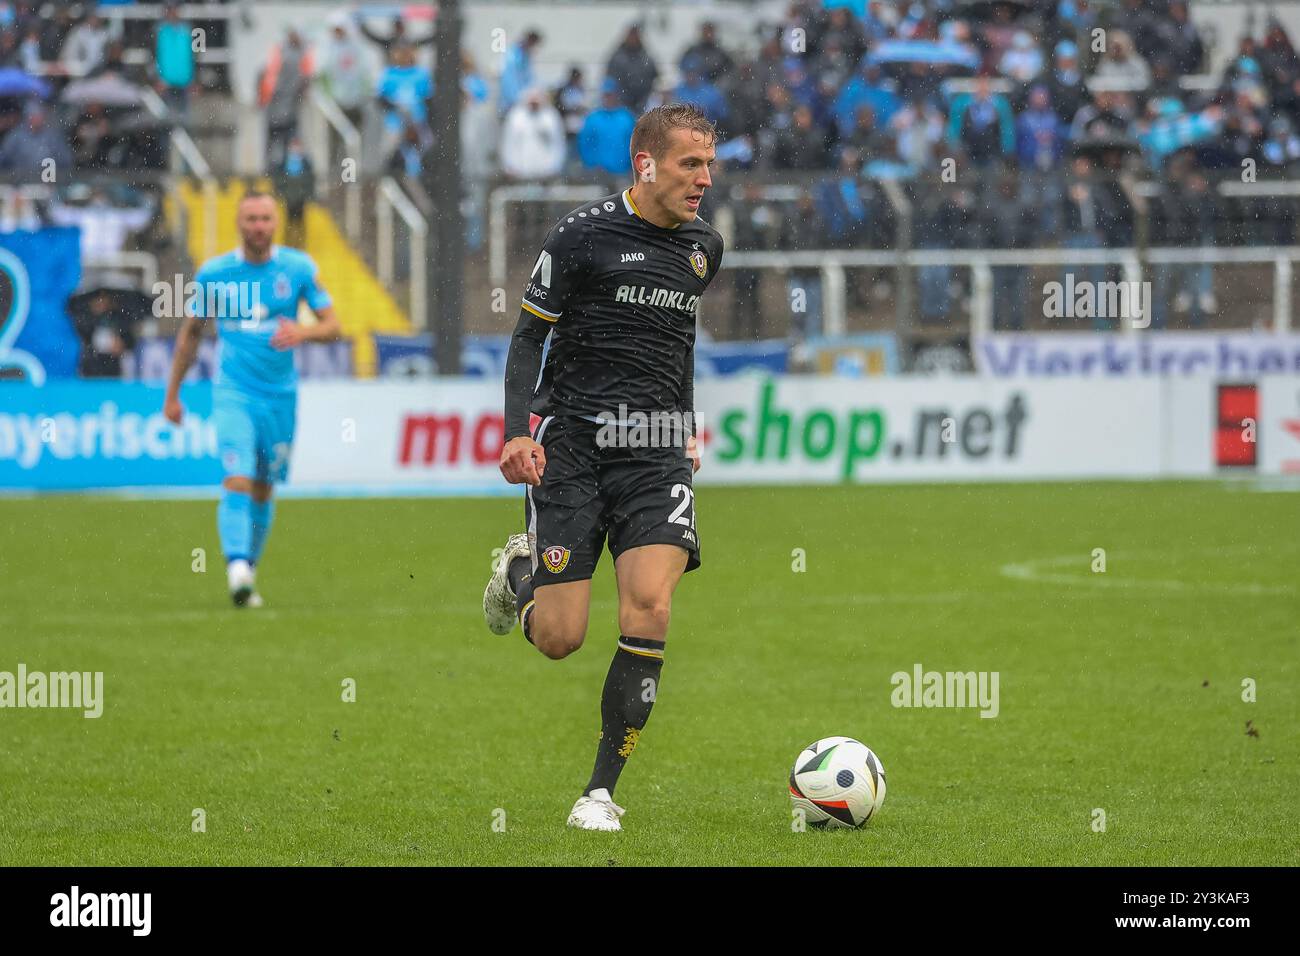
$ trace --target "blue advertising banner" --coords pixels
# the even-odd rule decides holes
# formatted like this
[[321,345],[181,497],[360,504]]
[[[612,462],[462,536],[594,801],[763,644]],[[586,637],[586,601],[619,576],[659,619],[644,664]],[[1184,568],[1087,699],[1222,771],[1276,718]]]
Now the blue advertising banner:
[[1118,332],[994,333],[975,337],[971,347],[977,373],[998,378],[1040,377],[1045,378],[1085,377],[1106,378],[1199,376],[1252,379],[1260,375],[1300,373],[1300,334],[1225,329],[1217,331],[1162,331],[1132,334]]
[[76,377],[80,343],[67,312],[67,302],[80,281],[80,231],[70,226],[38,230],[0,233],[0,372],[16,369],[21,371],[26,381],[39,385],[50,379]]
[[206,383],[182,386],[181,399],[187,411],[182,426],[174,426],[162,415],[163,387],[117,382],[49,382],[43,387],[0,382],[0,489],[35,489],[60,490],[147,486],[217,486],[222,478],[212,413],[212,388]]

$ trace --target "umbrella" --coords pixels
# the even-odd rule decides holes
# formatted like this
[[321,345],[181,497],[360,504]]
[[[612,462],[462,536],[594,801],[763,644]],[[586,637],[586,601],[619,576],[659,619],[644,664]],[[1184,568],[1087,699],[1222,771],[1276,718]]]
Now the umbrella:
[[68,104],[96,103],[113,107],[129,107],[142,105],[142,95],[139,87],[123,79],[115,73],[106,73],[93,79],[82,80],[70,83],[64,90],[61,99]]
[[960,44],[921,40],[888,40],[878,44],[867,56],[867,64],[885,66],[896,65],[907,66],[918,63],[936,67],[949,67],[974,71],[980,66],[979,56],[968,47]]
[[1108,132],[1103,132],[1077,141],[1072,146],[1073,152],[1077,155],[1083,155],[1100,156],[1111,152],[1128,153],[1137,153],[1142,150],[1138,141],[1126,135]]
[[19,69],[8,67],[0,69],[0,97],[22,97],[35,96],[47,99],[51,91],[47,83],[26,73]]
[[110,304],[108,311],[121,313],[133,320],[151,317],[154,299],[152,295],[133,289],[120,288],[109,286],[101,286],[76,294],[68,299],[68,311],[78,315],[90,314],[90,301],[103,294],[108,297]]

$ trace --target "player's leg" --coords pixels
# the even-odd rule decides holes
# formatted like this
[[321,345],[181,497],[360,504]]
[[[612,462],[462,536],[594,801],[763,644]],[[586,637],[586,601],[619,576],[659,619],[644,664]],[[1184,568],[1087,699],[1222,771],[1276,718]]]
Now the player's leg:
[[[251,531],[249,561],[255,573],[263,554],[275,515],[274,486],[287,480],[288,468],[296,425],[296,401],[292,395],[278,399],[269,400],[259,407],[255,416],[257,457],[255,477],[251,487],[250,500]],[[255,589],[248,599],[248,607],[262,607],[262,599]]]
[[585,793],[603,790],[612,795],[621,772],[648,721],[657,696],[664,657],[673,593],[686,567],[689,552],[676,545],[654,544],[625,550],[615,561],[619,599],[619,640],[608,671],[601,698],[601,733],[594,768]]
[[691,483],[691,464],[680,451],[666,450],[662,455],[624,462],[612,468],[605,478],[613,509],[609,534],[619,590],[619,641],[603,687],[601,701],[601,733],[591,779],[569,818],[570,825],[588,829],[617,830],[622,810],[612,799],[614,788],[647,723],[659,691],[673,594],[682,574],[699,566],[698,544],[694,527],[694,498]]
[[237,606],[244,606],[253,592],[252,551],[252,488],[256,465],[256,431],[250,410],[246,403],[232,395],[219,393],[214,396],[213,416],[217,431],[219,456],[225,474],[217,510],[218,531],[227,565],[228,584],[232,599]]
[[254,576],[251,559],[251,515],[252,479],[242,476],[228,476],[223,480],[221,497],[218,506],[218,529],[226,561],[229,591],[235,606],[244,607],[254,591]]
[[[485,597],[485,611],[508,600],[525,638],[549,658],[559,660],[580,649],[585,639],[589,614],[591,579],[603,541],[603,531],[597,527],[594,513],[567,513],[553,506],[535,504],[530,494],[525,508],[528,527],[539,530],[510,536]],[[544,542],[571,541],[576,547],[551,544],[538,548],[539,556],[533,555],[532,537]],[[490,616],[488,621],[495,633],[508,633],[514,623],[494,626]]]
[[262,555],[274,516],[274,486],[270,482],[260,481],[253,481],[251,487],[251,534],[250,563],[254,576],[254,589],[248,597],[246,605],[251,608],[259,608],[263,606],[263,598],[256,588],[255,579],[257,567]]
[[591,580],[587,579],[547,585],[533,589],[526,582],[519,593],[520,619],[525,636],[545,656],[554,660],[562,659],[580,648],[585,639],[589,615]]
[[525,637],[550,659],[562,659],[580,648],[586,636],[590,600],[590,580],[604,545],[605,529],[599,489],[596,483],[593,439],[594,429],[562,424],[548,430],[545,422],[538,428],[536,440],[544,443],[548,465],[541,485],[528,488],[525,500],[526,532],[510,536],[484,593],[485,618],[493,633],[507,634],[518,619]]
[[251,492],[251,517],[252,525],[250,555],[250,561],[255,567],[260,560],[274,519],[274,486],[271,482],[253,481]]

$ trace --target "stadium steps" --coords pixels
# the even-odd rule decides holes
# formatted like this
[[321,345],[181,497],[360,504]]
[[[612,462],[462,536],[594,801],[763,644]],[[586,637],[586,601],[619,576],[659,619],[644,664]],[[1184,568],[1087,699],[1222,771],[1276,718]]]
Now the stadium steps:
[[[374,377],[376,365],[374,334],[412,334],[409,319],[360,254],[349,244],[329,210],[314,202],[305,210],[306,250],[318,264],[323,283],[333,298],[344,335],[352,339],[354,368],[357,377]],[[187,180],[182,182],[176,196],[186,215],[188,252],[193,262],[200,263],[205,260],[204,239],[206,224],[202,193],[198,184]],[[241,180],[231,180],[219,186],[215,207],[217,252],[234,249],[239,241],[235,222],[238,202],[246,188]],[[284,243],[285,212],[281,203],[280,227],[275,238],[277,243]],[[269,190],[269,183],[262,182],[258,185]]]

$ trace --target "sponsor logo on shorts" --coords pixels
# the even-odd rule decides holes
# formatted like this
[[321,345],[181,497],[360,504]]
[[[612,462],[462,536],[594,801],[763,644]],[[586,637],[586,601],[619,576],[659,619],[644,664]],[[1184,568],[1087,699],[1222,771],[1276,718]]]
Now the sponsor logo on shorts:
[[545,549],[541,554],[542,560],[548,571],[554,574],[558,574],[566,568],[570,558],[570,550],[560,546],[552,546]]
[[685,529],[682,535],[682,539],[688,541],[692,544],[697,544],[695,533],[688,529]]

